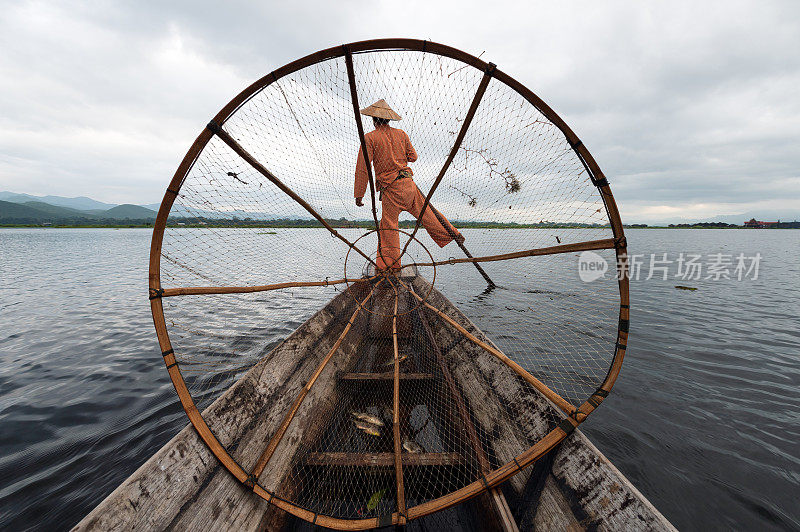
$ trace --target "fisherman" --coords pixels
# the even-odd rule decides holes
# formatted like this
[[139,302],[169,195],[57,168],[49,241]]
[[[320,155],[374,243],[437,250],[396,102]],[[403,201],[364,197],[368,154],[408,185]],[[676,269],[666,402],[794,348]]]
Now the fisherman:
[[[360,111],[364,115],[372,117],[375,129],[365,135],[365,142],[369,158],[375,171],[375,178],[382,205],[382,215],[380,223],[380,246],[376,263],[378,270],[401,269],[398,216],[405,210],[418,219],[425,200],[412,178],[413,173],[408,164],[417,160],[417,154],[411,143],[408,135],[402,130],[388,126],[390,120],[401,120],[400,116],[389,107],[385,100],[381,99]],[[422,218],[422,225],[438,246],[443,247],[454,239],[463,244],[464,238],[442,215],[441,222],[429,203]],[[356,166],[354,194],[356,206],[363,206],[363,199],[368,183],[367,167],[360,147]]]

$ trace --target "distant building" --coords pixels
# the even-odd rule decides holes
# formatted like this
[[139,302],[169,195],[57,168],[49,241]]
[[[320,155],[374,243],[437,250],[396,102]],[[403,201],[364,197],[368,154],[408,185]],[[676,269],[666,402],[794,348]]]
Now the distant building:
[[751,228],[772,228],[777,227],[780,222],[781,221],[771,222],[758,221],[753,218],[750,220],[744,222],[743,226]]

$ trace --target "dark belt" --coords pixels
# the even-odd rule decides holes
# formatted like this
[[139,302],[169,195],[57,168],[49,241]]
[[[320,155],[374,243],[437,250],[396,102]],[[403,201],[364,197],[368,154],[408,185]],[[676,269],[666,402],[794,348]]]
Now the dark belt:
[[390,184],[385,187],[379,188],[379,201],[382,201],[382,193],[384,188],[388,188],[390,186],[395,182],[402,179],[412,177],[412,173],[407,170],[400,170],[397,176]]

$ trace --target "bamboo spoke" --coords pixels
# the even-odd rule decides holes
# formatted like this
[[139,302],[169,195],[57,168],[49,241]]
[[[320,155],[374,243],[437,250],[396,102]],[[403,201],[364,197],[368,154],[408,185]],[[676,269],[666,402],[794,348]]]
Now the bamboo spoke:
[[338,349],[355,321],[364,304],[371,298],[377,288],[384,280],[380,280],[372,289],[365,299],[360,302],[357,306],[346,326],[334,344],[320,364],[311,378],[303,388],[278,429],[269,442],[267,446],[254,467],[252,473],[258,479],[272,456],[298,410],[302,402],[321,373],[334,354]]
[[218,124],[212,121],[207,127],[244,160],[276,186],[299,204],[325,227],[332,234],[360,254],[371,263],[377,267],[372,259],[346,238],[339,233],[309,204],[296,193],[273,174],[256,159],[246,150]]
[[473,119],[476,111],[482,99],[496,66],[490,62],[488,67],[485,71],[469,109],[449,155],[425,198],[423,205],[411,235],[405,244],[400,255],[404,254],[419,228],[421,221],[433,195],[457,154],[462,142]]
[[192,295],[228,294],[261,292],[288,288],[325,286],[346,283],[354,283],[367,282],[374,278],[374,276],[370,278],[365,278],[351,279],[345,278],[333,280],[292,282],[278,283],[268,285],[250,286],[196,287],[184,287],[164,289],[161,297]]
[[569,244],[539,248],[516,252],[478,257],[455,259],[451,259],[426,263],[417,263],[417,267],[428,266],[438,266],[451,264],[499,261],[526,257],[559,254],[582,251],[592,250],[613,249],[616,241],[612,238]]
[[393,426],[396,480],[397,486],[397,503],[398,513],[402,515],[406,514],[406,505],[404,489],[404,484],[402,464],[402,445],[400,433],[399,396],[400,389],[399,368],[399,352],[397,326],[397,321],[399,298],[399,294],[395,285],[391,283],[392,287],[395,292],[394,312],[392,320],[392,330],[394,361],[393,411]]
[[[436,341],[425,314],[421,309],[417,307],[417,313],[428,340],[433,350],[445,381],[452,396],[471,445],[480,465],[481,471],[484,476],[491,470],[491,466],[482,447],[474,425],[471,420],[468,409],[452,376],[442,353]],[[508,507],[507,502],[500,488],[494,487],[489,490],[489,497],[493,508],[497,515],[498,523],[505,532],[519,532],[518,527]],[[412,285],[409,290],[415,293]]]
[[456,329],[472,342],[497,358],[504,363],[521,377],[535,388],[566,413],[571,415],[577,408],[567,401],[503,353],[488,343],[481,340],[472,334],[452,318],[437,308],[430,304],[417,294],[407,285],[401,279],[397,280],[406,287],[412,295],[426,307],[430,309]]
[[351,97],[360,143],[362,153],[368,177],[371,199],[371,206],[378,242],[378,249],[380,250],[381,239],[377,214],[375,192],[375,184],[368,152],[366,144],[362,121],[360,117],[360,107],[358,97],[353,64],[352,55],[349,48],[345,47],[345,58],[348,75]]
[[[451,395],[454,399],[458,411],[466,430],[469,441],[476,455],[482,471],[485,475],[490,469],[490,464],[483,450],[475,428],[469,416],[469,412],[445,361],[444,357],[436,341],[427,319],[421,308],[417,308],[417,314],[425,332],[427,338],[432,347],[443,376]],[[410,290],[415,293],[412,286]]]

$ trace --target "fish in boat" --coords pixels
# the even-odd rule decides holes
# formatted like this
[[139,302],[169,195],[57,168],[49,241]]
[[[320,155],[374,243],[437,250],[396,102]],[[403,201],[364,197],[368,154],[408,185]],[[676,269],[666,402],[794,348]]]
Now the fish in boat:
[[[404,361],[408,358],[408,354],[404,354],[398,357],[398,363],[402,363]],[[382,365],[386,366],[389,366],[394,364],[394,359],[392,359]]]
[[367,434],[374,436],[380,436],[381,432],[378,428],[371,424],[358,421],[356,421],[355,424],[358,429]]
[[356,419],[375,426],[381,427],[385,424],[377,417],[373,416],[369,414],[358,412],[351,412],[351,415]]
[[402,445],[403,449],[410,453],[423,453],[423,448],[419,444],[411,440],[405,439]]

